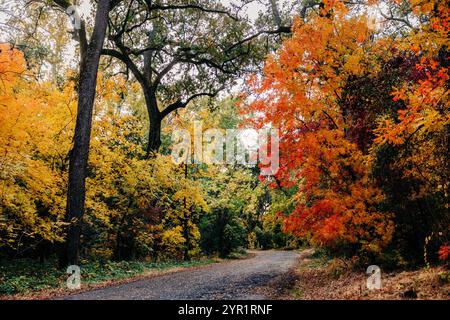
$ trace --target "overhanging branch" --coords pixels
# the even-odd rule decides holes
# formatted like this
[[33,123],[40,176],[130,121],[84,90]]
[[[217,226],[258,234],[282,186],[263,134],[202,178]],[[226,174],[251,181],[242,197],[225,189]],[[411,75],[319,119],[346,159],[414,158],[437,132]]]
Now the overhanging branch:
[[147,85],[147,81],[139,70],[135,63],[127,56],[119,51],[112,49],[107,49],[103,48],[101,52],[102,55],[107,55],[115,58],[123,62],[127,67],[133,74],[139,83],[146,85]]
[[163,118],[165,117],[172,112],[176,110],[181,108],[185,108],[189,103],[190,102],[195,99],[202,96],[208,96],[212,98],[216,96],[223,88],[222,86],[221,88],[213,92],[203,92],[195,94],[191,96],[185,101],[179,100],[174,103],[171,104],[164,109],[161,113],[161,117]]

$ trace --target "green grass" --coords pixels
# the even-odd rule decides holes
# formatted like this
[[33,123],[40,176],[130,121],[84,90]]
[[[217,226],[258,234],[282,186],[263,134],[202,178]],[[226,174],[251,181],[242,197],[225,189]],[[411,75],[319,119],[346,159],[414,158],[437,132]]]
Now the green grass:
[[296,287],[290,290],[291,297],[292,295],[295,299],[300,300],[304,298],[304,294],[303,290],[299,287]]
[[241,247],[240,247],[231,252],[226,258],[229,259],[242,259],[247,257],[248,255],[248,254],[247,250]]
[[[40,263],[31,259],[17,259],[12,261],[0,262],[0,295],[25,294],[23,293],[37,292],[45,289],[60,288],[64,288],[68,275],[62,270],[57,268],[57,261],[49,261],[44,263]],[[104,262],[100,261],[93,261],[82,263],[80,267],[81,269],[82,284],[89,284],[112,280],[117,280],[131,278],[152,271],[161,271],[172,268],[179,267],[188,267],[206,265],[216,261],[212,259],[206,259],[194,261],[184,262],[172,261],[162,262],[132,261],[128,262],[124,261],[117,262],[111,261]]]

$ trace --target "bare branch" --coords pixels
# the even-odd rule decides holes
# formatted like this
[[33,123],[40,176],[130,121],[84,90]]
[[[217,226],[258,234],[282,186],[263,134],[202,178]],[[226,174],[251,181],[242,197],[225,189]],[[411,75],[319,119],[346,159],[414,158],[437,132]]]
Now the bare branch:
[[164,109],[161,113],[161,117],[163,118],[169,114],[177,109],[184,108],[193,100],[199,97],[204,96],[208,96],[212,98],[216,96],[222,89],[223,91],[223,87],[213,92],[203,92],[195,94],[191,96],[185,101],[184,102],[180,100],[176,101],[176,102],[171,104]]
[[226,51],[229,51],[239,46],[256,38],[264,34],[268,35],[273,34],[289,34],[293,31],[291,26],[282,26],[277,29],[273,30],[262,30],[246,38],[245,38],[229,47]]

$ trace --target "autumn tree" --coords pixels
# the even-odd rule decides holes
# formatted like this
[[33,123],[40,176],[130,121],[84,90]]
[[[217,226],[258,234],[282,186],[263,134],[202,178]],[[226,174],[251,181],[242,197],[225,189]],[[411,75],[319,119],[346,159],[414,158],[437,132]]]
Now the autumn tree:
[[239,47],[230,50],[231,45],[243,34],[246,26],[231,14],[218,2],[205,1],[194,4],[187,2],[171,3],[147,1],[129,1],[117,7],[109,23],[108,47],[102,50],[102,54],[114,57],[123,63],[126,68],[126,73],[131,72],[142,88],[146,103],[149,120],[148,153],[159,150],[161,142],[161,120],[171,112],[184,107],[196,97],[216,95],[227,79],[227,74],[237,73],[249,48]]
[[306,23],[298,18],[294,24],[292,38],[285,41],[281,50],[267,59],[263,80],[253,79],[254,93],[258,98],[250,104],[248,110],[257,126],[269,124],[280,129],[280,169],[274,178],[273,185],[285,188],[297,185],[298,191],[295,197],[295,208],[288,215],[285,222],[285,230],[309,239],[314,244],[335,247],[339,244],[347,244],[364,250],[378,252],[390,241],[393,227],[389,214],[380,212],[378,205],[384,196],[371,179],[366,155],[348,136],[349,124],[342,95],[344,86],[350,78],[373,70],[377,65],[363,53],[368,50],[377,51],[377,46],[371,39],[371,32],[367,25],[367,18],[363,16],[346,16],[349,10],[340,1],[322,4],[319,14],[314,14]]
[[[199,254],[199,234],[194,215],[208,210],[200,183],[185,177],[184,170],[172,162],[168,156],[158,156],[146,161],[144,137],[145,123],[130,109],[125,115],[120,111],[134,101],[134,86],[128,87],[122,76],[106,77],[100,74],[97,82],[96,107],[94,111],[93,132],[87,177],[86,212],[81,223],[83,242],[79,248],[88,256],[99,258],[124,260],[146,257],[157,259],[171,259],[183,257],[186,240],[183,233],[184,211],[179,209],[187,206],[191,211],[188,223],[190,227],[190,255],[194,257]],[[38,255],[42,258],[48,258],[65,239],[64,234],[67,224],[64,219],[67,183],[67,154],[71,147],[77,96],[75,88],[76,82],[68,82],[62,89],[51,81],[35,81],[31,70],[27,70],[26,61],[22,52],[7,45],[1,45],[1,75],[3,86],[1,92],[0,142],[2,140],[0,212],[0,237],[1,257],[30,257]]]
[[[114,5],[114,1],[106,0],[100,0],[97,6],[95,21],[90,39],[87,38],[84,22],[78,31],[80,43],[80,74],[78,88],[78,106],[73,143],[73,147],[69,154],[69,167],[68,190],[66,214],[66,221],[70,224],[67,232],[66,247],[61,256],[60,264],[64,266],[68,264],[78,264],[81,230],[81,223],[84,213],[86,188],[85,183],[90,142],[93,110],[100,56],[106,33],[109,12]],[[54,2],[66,10],[69,6],[70,2],[58,0]]]
[[[194,3],[187,1],[168,2],[164,1],[126,1],[116,7],[109,23],[108,46],[101,52],[122,62],[125,74],[132,74],[135,80],[140,84],[145,98],[149,121],[148,142],[147,153],[158,151],[161,144],[161,121],[175,110],[186,107],[193,100],[200,97],[213,97],[226,87],[231,88],[241,76],[258,67],[265,54],[275,47],[272,37],[277,37],[291,32],[290,20],[285,11],[281,11],[277,1],[262,2],[270,9],[261,15],[254,24],[240,14],[248,1],[234,3],[230,6],[224,6],[218,1],[198,1]],[[309,10],[320,4],[312,1],[302,7],[297,3],[296,9],[300,7],[303,15]]]
[[66,180],[64,176],[66,169],[66,158],[70,143],[72,115],[75,109],[76,99],[74,88],[70,84],[59,90],[50,82],[39,82],[35,80],[31,71],[27,69],[27,64],[23,53],[3,43],[0,47],[0,78],[2,85],[0,91],[0,128],[1,156],[0,160],[1,174],[0,213],[0,246],[4,253],[14,253],[19,256],[26,254],[39,252],[44,259],[45,255],[41,249],[64,240],[63,233],[66,226],[64,222],[64,211]]
[[388,249],[398,262],[423,260],[423,253],[431,251],[437,259],[437,244],[443,244],[441,253],[445,251],[448,234],[448,142],[448,121],[446,113],[448,102],[448,6],[438,1],[407,1],[399,3],[391,2],[381,9],[382,22],[374,22],[364,16],[354,14],[345,16],[347,9],[342,2],[324,2],[319,13],[295,21],[292,39],[285,41],[281,50],[267,60],[263,79],[253,78],[251,82],[253,101],[245,111],[253,116],[255,124],[261,126],[269,124],[281,130],[281,170],[272,180],[273,187],[285,193],[296,191],[289,205],[280,209],[286,216],[285,229],[307,239],[313,243],[353,252],[357,248],[378,253],[388,245],[393,236],[394,241]]

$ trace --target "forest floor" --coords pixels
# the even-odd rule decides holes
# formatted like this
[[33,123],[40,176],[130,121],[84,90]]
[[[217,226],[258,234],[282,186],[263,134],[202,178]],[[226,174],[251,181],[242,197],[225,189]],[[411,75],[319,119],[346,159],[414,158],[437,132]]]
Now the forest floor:
[[294,283],[288,293],[278,298],[285,299],[316,300],[388,300],[411,299],[430,300],[434,299],[445,300],[450,300],[450,271],[444,267],[436,267],[424,268],[416,270],[396,271],[381,273],[381,289],[368,290],[366,283],[368,276],[363,270],[352,268],[350,263],[342,259],[333,259],[314,254],[314,250],[310,249],[302,252],[300,258],[300,262],[290,278],[295,278]]

